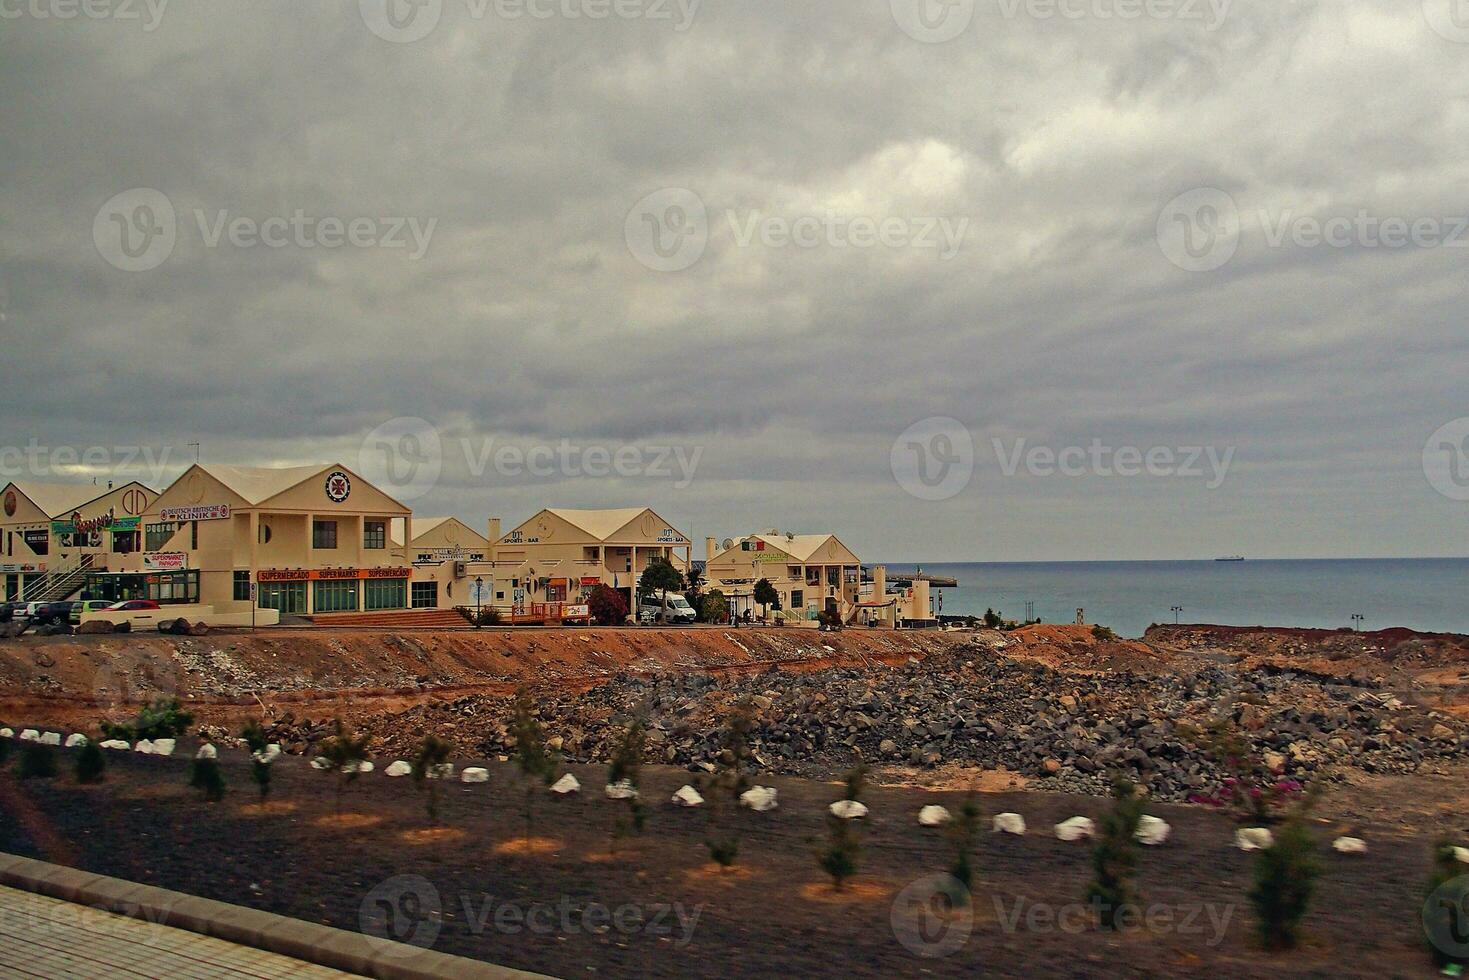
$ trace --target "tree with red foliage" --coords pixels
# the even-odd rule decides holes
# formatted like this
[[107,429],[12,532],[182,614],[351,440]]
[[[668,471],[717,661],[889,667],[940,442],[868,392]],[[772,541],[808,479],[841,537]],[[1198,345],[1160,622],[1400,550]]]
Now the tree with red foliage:
[[598,584],[588,597],[589,610],[596,623],[606,626],[623,625],[629,612],[627,601],[620,592],[604,584]]

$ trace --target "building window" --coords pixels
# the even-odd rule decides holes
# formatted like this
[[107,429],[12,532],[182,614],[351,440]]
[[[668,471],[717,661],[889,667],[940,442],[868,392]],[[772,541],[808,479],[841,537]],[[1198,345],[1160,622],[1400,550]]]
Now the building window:
[[191,550],[198,551],[198,535],[199,525],[198,521],[193,521],[191,524]]
[[436,580],[426,582],[413,582],[411,586],[412,608],[435,608],[438,604],[438,584]]
[[[323,613],[358,610],[358,580],[329,580],[314,582],[314,612]],[[335,522],[328,522],[335,528]]]
[[793,590],[791,593],[791,605],[793,610],[803,609],[805,605],[803,590]]
[[367,579],[362,582],[364,603],[364,610],[402,609],[407,607],[407,579]]
[[23,541],[33,554],[40,556],[47,556],[49,551],[49,534],[43,530],[22,531]]
[[113,532],[113,543],[112,552],[119,554],[129,554],[137,551],[139,543],[139,532],[135,531]]
[[313,549],[337,549],[337,521],[313,521]]
[[169,540],[177,531],[177,523],[158,523],[146,525],[145,530],[145,550],[149,552],[156,552],[162,550]]
[[386,522],[380,521],[365,521],[364,526],[364,549],[377,550],[386,549]]
[[249,602],[250,598],[250,574],[248,570],[241,571],[237,570],[233,574],[233,600]]
[[272,533],[270,526],[261,522],[258,532],[258,540],[260,544],[267,544],[271,541]]

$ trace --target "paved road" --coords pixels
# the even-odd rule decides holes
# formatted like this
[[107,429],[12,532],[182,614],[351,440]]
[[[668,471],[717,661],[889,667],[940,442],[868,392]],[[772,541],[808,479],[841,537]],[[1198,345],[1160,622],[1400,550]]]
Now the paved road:
[[275,980],[279,978],[326,980],[352,975],[229,942],[0,886],[0,978],[123,978],[127,980],[153,980],[157,978],[184,978],[196,980]]

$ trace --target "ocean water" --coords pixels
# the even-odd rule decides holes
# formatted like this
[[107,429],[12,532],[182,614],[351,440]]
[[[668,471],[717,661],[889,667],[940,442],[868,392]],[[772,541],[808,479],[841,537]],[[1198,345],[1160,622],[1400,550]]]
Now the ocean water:
[[[1172,606],[1183,606],[1180,622],[1193,623],[1340,628],[1353,626],[1352,614],[1361,614],[1367,630],[1401,626],[1425,631],[1469,633],[1469,558],[1461,559],[1250,560],[1243,562],[1186,561],[923,564],[924,572],[958,579],[958,587],[941,590],[943,615],[981,615],[992,606],[1008,619],[1023,619],[1027,601],[1034,602],[1035,615],[1047,623],[1073,623],[1078,606],[1085,609],[1086,622],[1107,625],[1123,636],[1138,637],[1153,623],[1173,623]],[[915,565],[890,564],[890,573],[914,571]]]

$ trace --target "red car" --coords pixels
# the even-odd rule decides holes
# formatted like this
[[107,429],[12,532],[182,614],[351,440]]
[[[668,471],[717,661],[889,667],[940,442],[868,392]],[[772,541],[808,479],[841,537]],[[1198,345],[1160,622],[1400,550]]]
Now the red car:
[[106,609],[110,611],[159,610],[161,605],[157,601],[140,599],[122,601],[114,603]]

